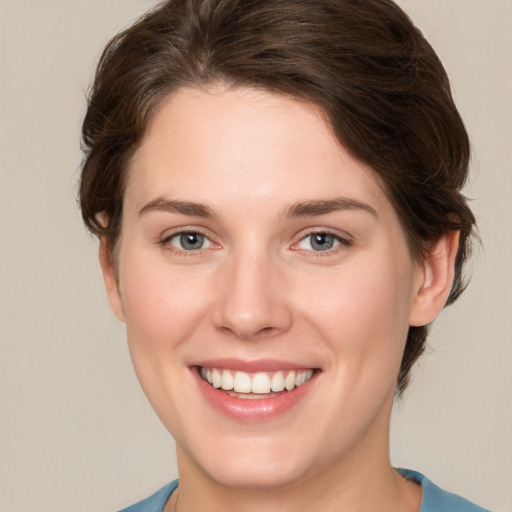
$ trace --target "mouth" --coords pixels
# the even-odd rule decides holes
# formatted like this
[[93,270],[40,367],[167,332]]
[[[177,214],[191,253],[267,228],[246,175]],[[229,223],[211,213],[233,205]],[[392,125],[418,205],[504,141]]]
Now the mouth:
[[253,372],[235,371],[230,369],[213,367],[205,367],[199,367],[199,374],[202,380],[209,384],[212,388],[222,391],[233,398],[259,400],[277,397],[292,391],[310,381],[315,373],[315,369],[280,370],[269,372]]
[[227,358],[198,362],[190,367],[198,386],[200,393],[207,404],[224,417],[237,422],[258,423],[277,419],[288,413],[299,412],[302,403],[309,404],[313,402],[307,396],[313,396],[313,390],[317,388],[322,369],[273,359],[248,360]]

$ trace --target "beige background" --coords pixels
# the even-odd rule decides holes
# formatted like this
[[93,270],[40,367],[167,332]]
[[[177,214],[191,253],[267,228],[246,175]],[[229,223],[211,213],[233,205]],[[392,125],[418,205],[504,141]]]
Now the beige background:
[[[154,2],[147,0],[0,0],[0,350],[0,512],[113,511],[142,497],[176,476],[172,441],[149,408],[132,373],[122,327],[108,310],[96,256],[96,243],[83,230],[74,198],[80,158],[79,131],[85,103],[84,94],[100,49],[115,32]],[[468,190],[479,220],[484,249],[477,255],[472,284],[460,303],[445,312],[434,328],[430,351],[416,371],[413,386],[393,417],[392,454],[394,464],[421,470],[438,483],[499,512],[512,511],[512,337],[509,324],[512,313],[512,167],[511,151],[512,141],[512,0],[401,0],[403,5],[437,48],[452,77],[455,95],[474,142],[473,178]]]

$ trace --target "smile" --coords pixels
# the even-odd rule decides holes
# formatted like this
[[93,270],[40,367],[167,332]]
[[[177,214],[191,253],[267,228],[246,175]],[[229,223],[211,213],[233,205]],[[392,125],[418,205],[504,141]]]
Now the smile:
[[211,368],[201,367],[200,372],[201,378],[216,389],[221,389],[225,391],[231,396],[238,398],[253,399],[270,398],[274,396],[278,396],[285,391],[291,391],[301,386],[310,380],[314,373],[313,369],[289,370],[280,370],[272,372],[263,372],[251,373],[219,368]]

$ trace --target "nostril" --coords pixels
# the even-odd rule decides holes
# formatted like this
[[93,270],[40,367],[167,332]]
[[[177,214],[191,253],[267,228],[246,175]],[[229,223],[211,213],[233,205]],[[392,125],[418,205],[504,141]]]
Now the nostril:
[[278,292],[267,287],[263,289],[260,281],[254,282],[245,274],[235,281],[233,287],[224,289],[215,302],[213,308],[212,321],[216,328],[225,334],[236,337],[242,340],[252,340],[258,338],[269,338],[281,332],[287,331],[291,327],[292,319],[289,301]]

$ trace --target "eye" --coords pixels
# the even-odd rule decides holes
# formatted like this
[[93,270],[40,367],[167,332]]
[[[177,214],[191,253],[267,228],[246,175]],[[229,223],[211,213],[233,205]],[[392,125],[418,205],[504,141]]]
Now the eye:
[[181,232],[172,235],[166,238],[163,243],[171,245],[174,248],[184,251],[194,251],[213,247],[213,243],[204,235],[198,232]]
[[306,250],[310,250],[318,252],[324,252],[336,248],[342,244],[346,245],[350,245],[349,241],[331,233],[325,232],[313,232],[302,238],[297,246],[299,249]]

